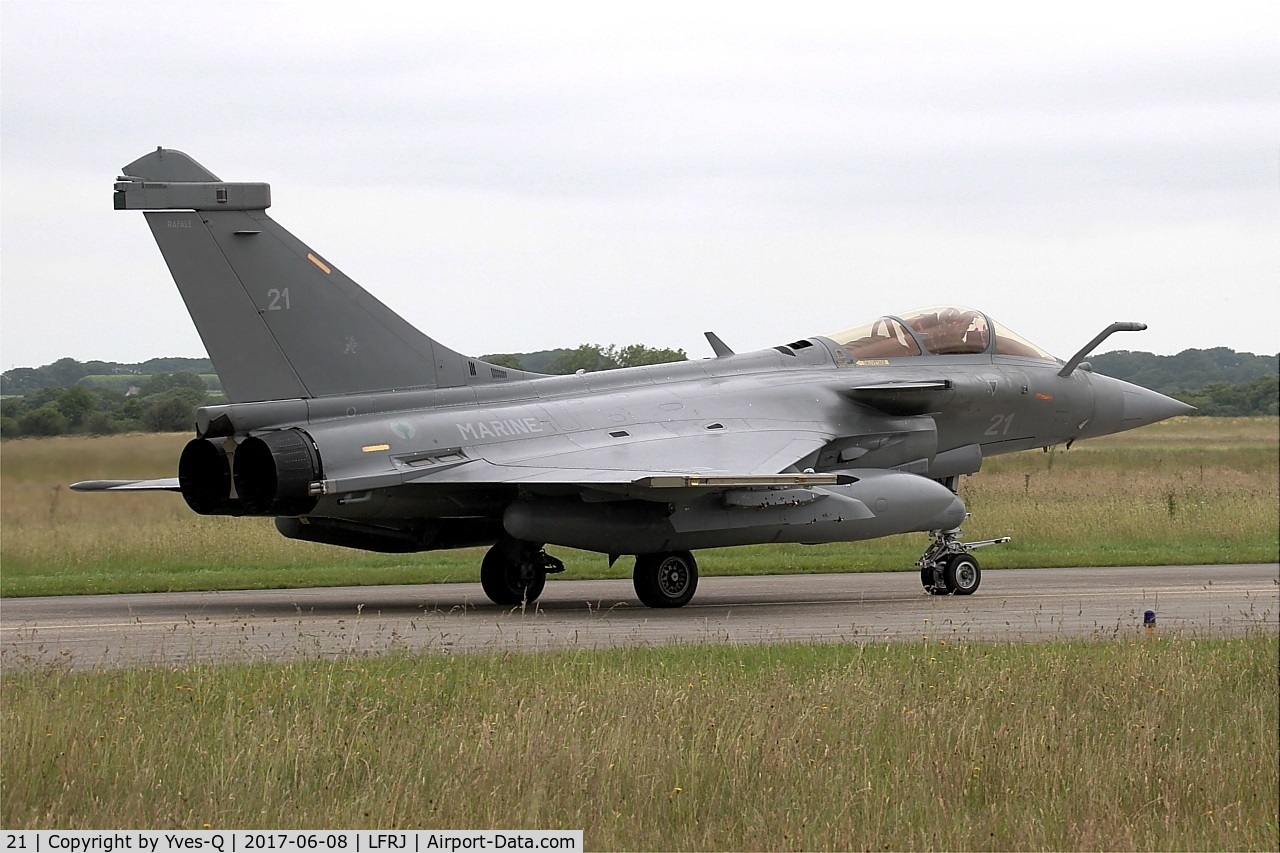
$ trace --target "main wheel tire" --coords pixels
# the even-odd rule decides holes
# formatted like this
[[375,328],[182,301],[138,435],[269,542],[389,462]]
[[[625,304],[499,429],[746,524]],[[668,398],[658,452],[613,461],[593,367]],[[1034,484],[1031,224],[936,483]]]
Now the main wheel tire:
[[691,600],[697,588],[698,578],[697,564],[691,552],[685,551],[638,555],[633,576],[634,587],[639,600],[647,606],[655,608],[669,608],[682,607]]
[[485,593],[494,604],[505,606],[516,606],[536,601],[545,588],[546,572],[541,570],[524,570],[520,561],[512,560],[509,555],[509,550],[500,543],[490,548],[483,559],[481,567],[481,583]]
[[981,572],[978,560],[969,554],[956,554],[948,558],[944,567],[943,577],[947,590],[956,595],[971,595],[978,589],[981,581]]

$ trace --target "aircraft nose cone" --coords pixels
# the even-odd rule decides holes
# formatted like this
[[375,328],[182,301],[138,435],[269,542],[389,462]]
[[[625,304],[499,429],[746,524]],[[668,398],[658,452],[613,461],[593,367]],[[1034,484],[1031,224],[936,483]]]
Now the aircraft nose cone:
[[1132,429],[1195,411],[1195,407],[1159,393],[1142,387],[1126,383],[1123,389],[1123,410],[1121,430]]

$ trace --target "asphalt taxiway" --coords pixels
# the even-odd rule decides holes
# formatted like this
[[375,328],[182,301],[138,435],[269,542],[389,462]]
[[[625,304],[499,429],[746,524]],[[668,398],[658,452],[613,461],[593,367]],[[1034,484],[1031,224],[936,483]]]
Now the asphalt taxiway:
[[1251,632],[1280,633],[1280,564],[1250,565],[988,570],[976,595],[934,597],[923,593],[914,572],[702,578],[694,602],[678,610],[652,610],[637,603],[629,580],[549,581],[540,601],[524,609],[490,605],[478,583],[25,598],[0,600],[0,665],[6,670],[37,668],[89,669],[148,664],[180,666],[194,663],[372,656],[394,651],[436,652],[518,651],[710,642],[840,641],[853,642],[954,638],[1015,641],[1142,635],[1144,611],[1156,612],[1155,631],[1214,636]]

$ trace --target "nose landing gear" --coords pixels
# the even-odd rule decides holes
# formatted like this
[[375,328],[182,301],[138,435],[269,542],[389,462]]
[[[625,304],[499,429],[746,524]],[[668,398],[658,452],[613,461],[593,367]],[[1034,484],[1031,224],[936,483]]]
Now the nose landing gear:
[[960,542],[960,528],[931,531],[931,542],[922,556],[916,563],[920,570],[921,583],[927,593],[933,595],[970,595],[977,591],[981,581],[981,570],[978,561],[969,552],[977,548],[1006,543],[1012,537],[1004,537],[974,542]]

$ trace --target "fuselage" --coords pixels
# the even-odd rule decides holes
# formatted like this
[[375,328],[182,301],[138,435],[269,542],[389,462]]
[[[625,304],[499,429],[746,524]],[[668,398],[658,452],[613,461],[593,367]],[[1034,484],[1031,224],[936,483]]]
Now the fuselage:
[[[418,543],[427,548],[479,543],[501,534],[617,553],[781,541],[838,541],[958,525],[964,510],[951,491],[956,475],[975,473],[988,456],[1060,444],[1140,426],[1190,408],[1145,389],[1082,369],[1060,377],[1058,361],[984,353],[857,360],[830,338],[816,337],[790,345],[727,357],[463,388],[392,391],[326,398],[211,407],[200,412],[201,435],[216,441],[266,430],[298,430],[313,443],[316,457],[301,504],[262,507],[263,513],[295,517],[315,535],[334,519],[398,532],[435,519]],[[787,471],[848,474],[856,483],[820,489],[827,499],[816,506],[726,507],[723,494],[663,493],[636,482],[656,469],[674,475]],[[858,509],[837,509],[845,497],[871,510],[872,517],[857,519]],[[350,543],[362,548],[357,528],[349,525]],[[287,522],[281,531],[300,530],[299,524]]]

